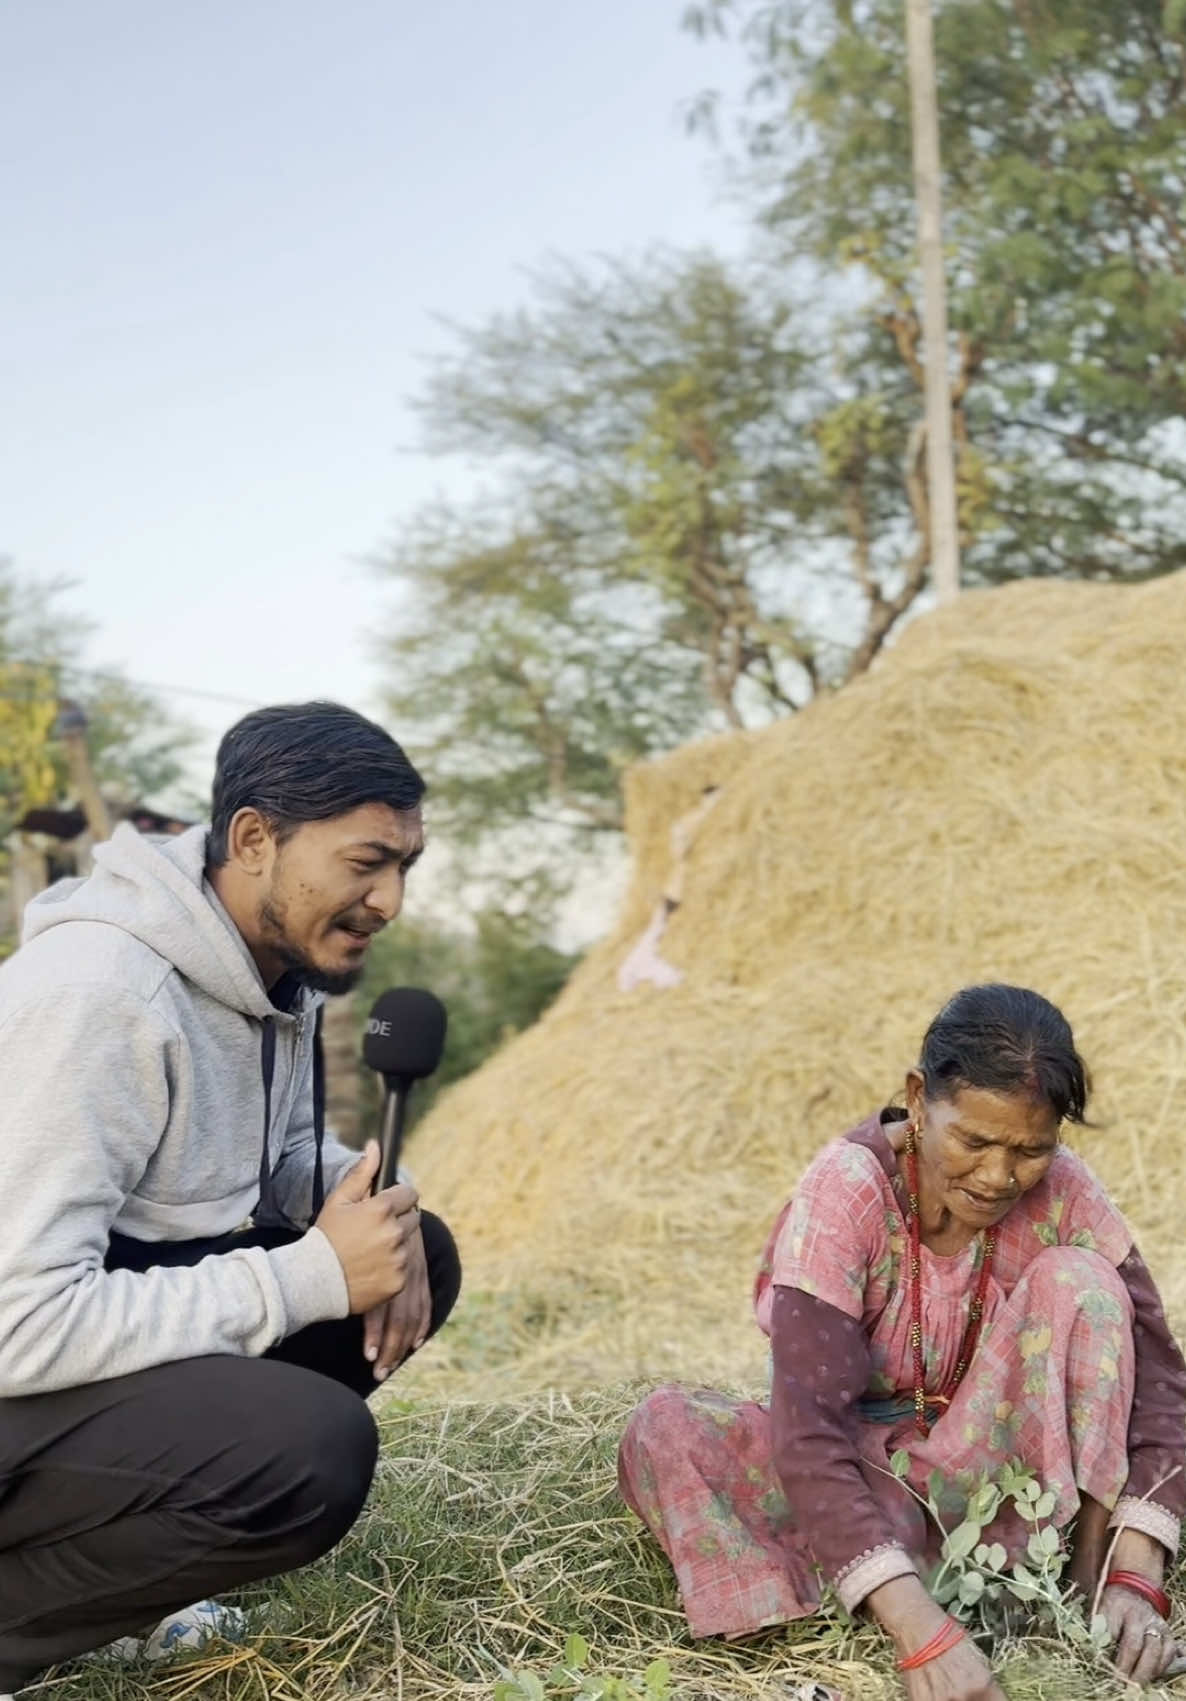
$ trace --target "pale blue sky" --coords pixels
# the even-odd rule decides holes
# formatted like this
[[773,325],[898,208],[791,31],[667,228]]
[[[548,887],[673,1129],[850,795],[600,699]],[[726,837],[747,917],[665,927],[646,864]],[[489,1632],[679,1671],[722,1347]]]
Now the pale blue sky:
[[[636,252],[650,242],[739,244],[736,219],[714,194],[708,157],[680,128],[678,103],[706,84],[737,87],[744,73],[733,49],[700,47],[678,31],[679,0],[435,1],[363,0],[7,0],[0,23],[0,141],[5,159],[3,305],[0,315],[0,550],[35,578],[66,574],[82,582],[73,604],[101,623],[90,659],[123,664],[131,675],[261,701],[325,693],[373,707],[365,636],[379,621],[386,593],[358,564],[441,480],[438,468],[401,452],[414,433],[404,403],[441,335],[434,313],[472,322],[523,297],[523,269],[550,253]],[[177,697],[212,739],[236,709]]]

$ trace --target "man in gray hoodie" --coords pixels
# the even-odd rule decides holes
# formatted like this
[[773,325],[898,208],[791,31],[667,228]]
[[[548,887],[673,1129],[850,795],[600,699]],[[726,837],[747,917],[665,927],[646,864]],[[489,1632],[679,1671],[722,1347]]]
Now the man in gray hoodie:
[[421,778],[385,731],[343,707],[319,703],[253,713],[226,734],[218,753],[211,828],[153,841],[124,826],[97,851],[92,875],[53,887],[28,908],[21,949],[0,970],[0,1693],[14,1691],[48,1665],[142,1630],[191,1601],[305,1564],[338,1543],[363,1507],[376,1458],[376,1434],[363,1397],[445,1320],[458,1292],[461,1268],[448,1230],[402,1185],[371,1196],[379,1155],[373,1144],[361,1160],[326,1132],[317,1022],[322,993],[347,990],[360,976],[370,938],[400,912],[406,874],[422,850]]

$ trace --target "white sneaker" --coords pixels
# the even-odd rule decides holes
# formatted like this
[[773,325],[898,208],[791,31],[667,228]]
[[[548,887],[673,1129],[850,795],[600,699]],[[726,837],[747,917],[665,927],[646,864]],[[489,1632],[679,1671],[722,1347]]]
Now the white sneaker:
[[237,1608],[224,1605],[212,1600],[204,1600],[171,1614],[158,1625],[144,1643],[143,1657],[150,1661],[164,1659],[180,1649],[200,1649],[214,1639],[233,1643],[244,1640],[248,1628],[246,1615]]
[[[145,1638],[123,1637],[111,1643],[102,1651],[117,1660],[130,1662],[141,1659],[151,1662],[161,1661],[184,1649],[200,1649],[215,1639],[231,1642],[243,1641],[249,1626],[246,1616],[240,1609],[209,1600],[204,1600],[170,1614]],[[0,1701],[12,1701],[9,1697],[0,1696]]]

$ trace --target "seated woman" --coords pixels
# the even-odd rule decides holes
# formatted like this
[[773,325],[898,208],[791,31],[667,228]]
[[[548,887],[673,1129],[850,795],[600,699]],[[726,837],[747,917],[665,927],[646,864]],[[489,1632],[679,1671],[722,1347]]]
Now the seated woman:
[[[1159,1678],[1175,1654],[1162,1585],[1186,1501],[1186,1365],[1169,1331],[1158,1294],[1124,1221],[1084,1163],[1059,1140],[1061,1124],[1084,1121],[1089,1082],[1066,1020],[1048,1001],[1030,991],[993,984],[962,990],[934,1019],[906,1084],[906,1110],[885,1110],[821,1151],[774,1227],[756,1288],[756,1313],[773,1346],[770,1408],[672,1386],[658,1389],[632,1414],[620,1451],[621,1493],[652,1530],[674,1564],[692,1634],[736,1636],[811,1613],[819,1605],[821,1572],[850,1612],[864,1606],[893,1638],[912,1701],[1005,1701],[984,1656],[925,1590],[918,1566],[937,1550],[925,1513],[887,1468],[896,1449],[910,1453],[909,1481],[923,1493],[934,1470],[950,1481],[1020,1458],[1057,1498],[1051,1522],[1072,1533],[1071,1577],[1089,1594],[1108,1564],[1102,1599],[1120,1670],[1141,1684]],[[1021,1558],[1025,1536],[1004,1518],[985,1536]]]

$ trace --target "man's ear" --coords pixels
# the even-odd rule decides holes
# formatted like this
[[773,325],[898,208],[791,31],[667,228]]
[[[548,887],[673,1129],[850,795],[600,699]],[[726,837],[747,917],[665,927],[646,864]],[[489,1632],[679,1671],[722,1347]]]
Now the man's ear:
[[246,807],[236,812],[230,824],[227,841],[229,862],[233,863],[241,872],[251,877],[260,877],[269,871],[275,856],[275,842],[270,824],[260,812],[252,807]]

